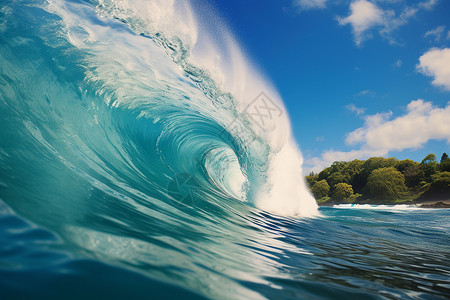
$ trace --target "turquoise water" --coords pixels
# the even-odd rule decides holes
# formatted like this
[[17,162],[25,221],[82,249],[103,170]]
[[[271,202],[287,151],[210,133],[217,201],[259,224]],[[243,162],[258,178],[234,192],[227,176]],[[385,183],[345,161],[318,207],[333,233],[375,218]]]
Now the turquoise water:
[[[248,61],[228,32],[212,21],[208,27],[187,2],[127,1],[37,1],[3,1],[0,5],[0,289],[1,299],[32,298],[208,298],[212,299],[385,298],[446,298],[450,292],[449,211],[391,207],[364,209],[356,207],[319,208],[304,186],[301,172],[301,155],[290,137],[289,119],[274,89]],[[253,103],[266,110],[264,116],[251,113]]]
[[16,215],[3,204],[0,217],[0,287],[7,300],[24,296],[38,298],[92,298],[117,299],[128,297],[139,299],[207,298],[222,299],[424,299],[448,298],[450,291],[450,265],[449,222],[450,210],[383,210],[322,208],[322,217],[308,219],[282,218],[254,209],[234,213],[225,217],[212,214],[207,218],[197,218],[197,226],[171,227],[161,228],[162,224],[152,223],[145,215],[107,208],[108,214],[116,213],[116,223],[105,216],[93,215],[83,221],[84,230],[80,230],[80,245],[56,235],[57,230],[49,231]]

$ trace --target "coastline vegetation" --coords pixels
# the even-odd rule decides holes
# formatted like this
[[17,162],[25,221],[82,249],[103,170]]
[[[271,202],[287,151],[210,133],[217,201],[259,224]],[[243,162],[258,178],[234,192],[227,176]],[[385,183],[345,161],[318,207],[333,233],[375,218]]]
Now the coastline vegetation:
[[450,200],[450,158],[444,152],[439,162],[434,154],[428,154],[420,163],[409,159],[399,160],[395,158],[372,157],[366,160],[354,160],[349,162],[337,161],[317,174],[312,172],[305,178],[308,186],[320,205],[331,205],[345,203],[378,204],[408,204],[424,202],[430,200]]

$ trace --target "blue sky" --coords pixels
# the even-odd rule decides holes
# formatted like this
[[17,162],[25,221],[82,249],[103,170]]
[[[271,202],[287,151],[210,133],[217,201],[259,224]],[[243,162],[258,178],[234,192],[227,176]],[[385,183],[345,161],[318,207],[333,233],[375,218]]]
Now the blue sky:
[[435,153],[439,159],[443,152],[449,152],[450,132],[450,21],[450,1],[440,0],[406,1],[402,0],[355,1],[305,0],[267,1],[245,0],[216,0],[211,3],[224,19],[249,56],[272,80],[282,97],[288,110],[296,139],[304,155],[305,169],[317,171],[336,160],[364,159],[373,156],[396,157],[400,159],[410,158],[419,162],[429,153]]

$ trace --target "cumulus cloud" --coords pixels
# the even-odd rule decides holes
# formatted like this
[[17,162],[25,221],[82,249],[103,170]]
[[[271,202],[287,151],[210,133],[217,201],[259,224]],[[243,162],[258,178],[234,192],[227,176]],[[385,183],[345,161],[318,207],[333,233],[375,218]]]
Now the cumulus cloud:
[[442,49],[433,48],[428,51],[419,58],[419,63],[416,68],[422,73],[426,75],[434,78],[432,82],[433,85],[442,87],[445,89],[450,91],[450,48],[446,48]]
[[355,39],[356,44],[359,46],[365,37],[365,32],[375,26],[383,24],[384,15],[383,11],[374,4],[365,0],[358,0],[350,4],[350,15],[344,18],[338,18],[339,25],[351,25]]
[[421,10],[431,10],[437,2],[437,0],[424,1],[414,6],[403,6],[401,10],[389,8],[383,8],[378,5],[388,5],[398,2],[396,1],[377,1],[377,4],[370,2],[367,0],[356,0],[350,4],[350,13],[346,18],[339,17],[338,21],[340,25],[351,25],[356,45],[360,46],[363,41],[371,37],[373,29],[377,28],[380,35],[387,39],[392,43],[396,43],[392,36],[393,31],[404,25]]
[[294,0],[293,3],[293,5],[297,7],[301,10],[322,9],[325,8],[327,0]]
[[369,149],[386,152],[420,148],[430,140],[439,140],[446,139],[450,144],[450,105],[444,108],[434,107],[432,103],[419,99],[408,104],[406,114],[395,119],[391,120],[392,113],[377,114],[366,118],[364,127],[358,129],[348,134],[345,142],[350,145],[362,144],[364,148]]
[[[359,128],[347,134],[346,140],[345,140],[347,145],[349,145],[353,146],[363,142],[364,141],[367,134],[367,128],[375,128],[386,122],[391,117],[392,113],[393,112],[388,112],[384,113],[379,113],[374,115],[370,115],[365,117],[365,127]],[[369,147],[372,148],[374,147]]]
[[439,26],[434,29],[427,31],[424,36],[426,37],[424,38],[434,38],[435,43],[440,41],[445,29],[445,26]]
[[346,161],[357,159],[364,159],[374,156],[384,156],[393,151],[401,151],[407,149],[416,149],[421,147],[431,140],[445,140],[450,144],[450,101],[444,109],[436,106],[429,102],[419,99],[409,103],[406,108],[406,113],[396,118],[392,118],[392,112],[380,113],[373,115],[366,116],[364,126],[353,131],[348,134],[345,141],[348,146],[355,146],[359,145],[360,148],[349,151],[339,151],[331,150],[323,152],[320,157],[315,157],[305,163],[306,167],[310,167],[311,170],[318,171],[331,164],[332,162],[341,160]]

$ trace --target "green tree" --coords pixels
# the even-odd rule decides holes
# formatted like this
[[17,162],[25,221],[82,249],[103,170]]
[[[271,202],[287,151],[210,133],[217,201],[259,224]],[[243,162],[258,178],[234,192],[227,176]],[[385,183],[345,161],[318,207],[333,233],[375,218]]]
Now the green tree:
[[368,178],[367,184],[365,188],[366,195],[367,197],[382,200],[393,200],[401,198],[407,189],[404,177],[398,170],[393,167],[388,167],[386,168],[380,168],[373,171]]
[[346,167],[342,170],[342,174],[344,174],[348,179],[348,183],[352,185],[354,191],[361,191],[365,184],[365,180],[361,180],[361,176],[360,175],[364,165],[365,161],[361,160],[354,160],[350,162],[346,165]]
[[408,187],[413,187],[418,186],[422,179],[422,173],[420,169],[420,164],[416,162],[409,159],[405,159],[405,160],[398,161],[398,162],[395,166],[396,169],[402,173],[405,179],[405,182]]
[[305,178],[309,188],[311,189],[317,181],[318,177],[318,175],[313,172],[312,172],[307,176],[305,176]]
[[365,161],[363,166],[363,170],[359,173],[358,177],[356,178],[359,186],[365,186],[367,182],[369,175],[375,170],[381,168],[394,167],[397,163],[398,160],[395,158],[386,158],[388,159],[381,157],[372,157]]
[[333,187],[338,183],[344,182],[348,184],[349,178],[343,174],[339,172],[333,172],[327,179],[327,183],[328,181],[329,186]]
[[321,180],[317,182],[316,182],[312,188],[311,187],[311,191],[316,199],[320,199],[324,197],[328,196],[328,195],[330,188],[326,180]]
[[342,182],[336,184],[333,189],[333,198],[339,200],[346,200],[350,198],[354,193],[352,186],[346,183],[342,183]]
[[422,160],[421,164],[426,164],[434,162],[436,162],[436,155],[434,154],[429,154]]
[[331,174],[332,174],[333,170],[331,167],[327,167],[318,174],[318,179],[316,180],[320,181],[324,179],[326,180]]
[[440,171],[444,172],[445,171],[450,172],[450,160],[447,154],[445,153],[444,152],[441,158],[439,167]]
[[341,172],[342,174],[346,175],[350,178],[355,174],[360,173],[363,168],[365,161],[359,160],[355,159],[357,160],[350,161]]
[[367,173],[369,171],[369,175],[374,170],[379,168],[383,168],[392,167],[396,165],[398,161],[395,157],[390,158],[376,157],[372,157],[365,161],[363,167]]
[[332,173],[336,172],[340,172],[346,167],[348,163],[343,161],[337,161],[333,162],[331,166],[332,172]]
[[438,172],[439,166],[436,161],[436,156],[433,154],[428,154],[422,161],[420,165],[420,168],[423,173],[423,179],[428,182],[432,182],[432,175],[436,174]]
[[418,165],[420,164],[414,161],[409,159],[405,159],[405,160],[398,161],[396,165],[395,166],[396,169],[402,173],[404,173],[404,171],[412,166]]
[[450,191],[450,172],[445,171],[436,174],[432,176],[433,181],[432,182],[430,186],[430,191],[432,191],[442,193],[446,192],[449,193]]
[[430,198],[434,200],[447,199],[448,199],[448,195],[450,194],[450,172],[444,171],[445,172],[440,172],[436,174],[432,175],[432,181],[430,185],[428,190],[422,195],[422,198],[426,198],[424,199]]
[[411,188],[419,186],[419,185],[422,180],[423,174],[420,169],[420,165],[417,163],[416,165],[412,165],[407,167],[402,173],[405,179],[405,182],[407,186]]

